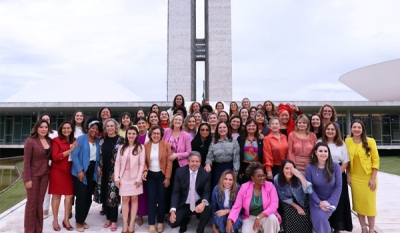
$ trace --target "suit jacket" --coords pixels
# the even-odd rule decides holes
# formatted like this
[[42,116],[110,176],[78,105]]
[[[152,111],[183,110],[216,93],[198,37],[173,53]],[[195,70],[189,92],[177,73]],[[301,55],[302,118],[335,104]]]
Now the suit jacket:
[[[39,138],[28,137],[25,142],[24,147],[24,165],[23,178],[24,182],[31,181],[33,177],[41,176],[49,173],[49,161],[51,154],[51,152],[46,155],[45,150]],[[51,148],[51,142],[49,139],[48,141],[47,141]]]
[[[174,182],[173,190],[171,200],[171,208],[175,208],[177,209],[184,205],[188,197],[190,186],[190,170],[188,165],[178,168],[176,171]],[[211,191],[211,177],[210,173],[205,171],[203,167],[200,166],[196,178],[196,193],[200,196],[200,200],[207,200],[208,203],[211,203],[210,199]]]
[[[235,202],[229,214],[228,219],[232,219],[234,223],[240,214],[242,209],[244,209],[243,216],[243,220],[248,219],[250,215],[250,204],[252,197],[254,186],[254,181],[249,181],[241,185],[240,189]],[[281,217],[277,211],[279,201],[278,196],[276,190],[274,186],[271,182],[265,181],[264,185],[261,187],[263,207],[263,212],[266,216],[270,216],[271,214],[275,214],[279,222],[281,222]]]
[[[52,141],[52,158],[51,169],[57,169],[65,173],[70,173],[71,171],[72,165],[72,161],[68,161],[68,159],[70,155],[64,157],[63,152],[68,150],[70,149],[70,145],[66,139],[62,139],[58,137],[55,137]],[[76,139],[72,140],[75,141],[75,140]]]
[[[188,164],[188,162],[187,158],[189,154],[192,150],[191,145],[191,140],[190,135],[186,132],[182,130],[181,131],[180,136],[179,136],[177,152],[178,158],[178,162],[180,166],[181,167],[182,167]],[[169,128],[167,128],[164,133],[163,140],[167,142],[168,142],[173,132],[173,130]]]
[[130,178],[134,179],[137,182],[142,182],[142,177],[145,161],[145,151],[144,146],[140,145],[138,149],[138,153],[136,156],[132,156],[132,152],[127,148],[125,148],[124,152],[121,156],[121,152],[122,146],[123,145],[119,146],[116,158],[114,172],[114,179],[115,181],[119,181],[123,175],[123,174],[125,170],[128,155],[129,156],[130,156],[129,164],[130,170]]
[[[172,168],[172,161],[168,160],[168,156],[172,155],[171,154],[171,148],[168,142],[162,141],[160,141],[159,144],[159,152],[158,150],[159,163],[161,170],[165,177],[166,178],[170,179],[171,178]],[[146,157],[145,166],[144,170],[146,171],[149,169],[150,163],[150,158],[152,143],[151,141],[145,143],[145,153]]]
[[[77,177],[79,172],[83,170],[85,172],[86,172],[90,164],[90,149],[88,135],[84,134],[77,138],[78,146],[71,154],[72,162],[72,167],[71,172],[73,176]],[[95,141],[96,149],[96,162],[94,171],[93,180],[97,182],[98,175],[97,172],[99,166],[100,156],[100,152],[99,141],[96,137]],[[83,182],[86,186],[87,184],[87,180],[85,175]]]

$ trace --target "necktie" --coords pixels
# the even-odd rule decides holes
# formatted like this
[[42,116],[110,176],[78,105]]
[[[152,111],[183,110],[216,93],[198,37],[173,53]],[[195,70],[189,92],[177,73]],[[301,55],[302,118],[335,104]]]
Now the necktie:
[[190,191],[189,204],[190,202],[190,210],[193,212],[195,209],[195,182],[196,184],[195,172],[192,172],[191,174]]

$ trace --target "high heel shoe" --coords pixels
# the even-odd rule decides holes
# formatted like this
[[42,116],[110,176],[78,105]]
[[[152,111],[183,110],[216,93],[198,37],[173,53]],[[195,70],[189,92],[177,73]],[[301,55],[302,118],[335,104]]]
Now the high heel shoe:
[[73,229],[73,227],[71,226],[67,226],[64,222],[64,220],[62,223],[63,227],[67,229],[67,231],[72,231]]
[[61,229],[59,225],[57,224],[59,226],[55,227],[57,226],[54,226],[54,222],[53,224],[53,227],[54,231],[61,231]]

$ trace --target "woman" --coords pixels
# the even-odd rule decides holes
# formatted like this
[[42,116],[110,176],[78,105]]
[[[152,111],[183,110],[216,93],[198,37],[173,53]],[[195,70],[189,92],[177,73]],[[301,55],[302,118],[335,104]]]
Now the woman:
[[103,124],[104,124],[104,121],[109,118],[111,118],[112,114],[111,110],[107,107],[104,107],[100,109],[98,116],[99,120],[100,118]]
[[25,207],[24,232],[43,232],[43,203],[46,190],[48,185],[49,175],[49,161],[51,154],[51,140],[49,136],[49,123],[45,120],[42,119],[37,121],[31,131],[31,135],[26,140],[24,146],[24,163],[23,180],[25,185],[27,196],[27,201]]
[[254,118],[257,124],[258,128],[259,139],[261,139],[262,140],[269,132],[268,122],[265,115],[263,111],[259,110],[255,113],[255,117]]
[[157,112],[155,113],[159,114],[159,106],[156,104],[152,104],[149,110],[149,112]]
[[249,114],[249,118],[255,118],[255,115],[257,111],[257,108],[253,106],[251,108],[250,106]]
[[339,164],[333,162],[330,150],[327,144],[323,142],[318,142],[314,148],[314,152],[311,163],[306,166],[306,180],[312,183],[313,190],[309,199],[311,219],[312,219],[313,230],[316,232],[331,232],[331,228],[328,220],[329,218],[335,210],[339,200],[341,192],[342,184],[341,172]]
[[200,153],[201,155],[201,166],[204,167],[210,144],[211,144],[212,138],[211,134],[210,133],[211,130],[209,125],[207,124],[209,123],[201,123],[195,137],[191,142],[192,151],[196,151]]
[[315,134],[318,140],[319,139],[323,136],[324,133],[323,132],[324,125],[323,127],[321,118],[319,114],[314,113],[313,115],[312,113],[310,120],[311,118],[311,132],[315,133]]
[[[164,135],[162,140],[168,142],[171,147],[171,154],[167,157],[172,163],[171,184],[174,184],[175,172],[177,168],[182,167],[188,164],[188,160],[187,158],[189,154],[192,150],[191,145],[190,135],[183,130],[183,116],[179,114],[173,116],[171,121],[170,128],[165,129]],[[170,206],[170,202],[172,191],[172,185],[168,189],[166,198],[167,202],[167,206]],[[168,210],[165,211],[168,212]]]
[[241,110],[240,108],[239,114],[241,118],[242,123],[242,127],[243,127],[249,117],[249,110],[246,108],[242,108]]
[[364,125],[360,120],[356,119],[351,123],[351,136],[345,140],[348,149],[350,160],[350,169],[347,169],[347,179],[348,183],[351,187],[353,209],[358,215],[358,217],[363,233],[367,232],[366,222],[365,217],[367,216],[369,228],[369,232],[374,232],[376,211],[376,203],[377,175],[379,168],[379,156],[375,140],[366,136],[366,130]]
[[174,114],[173,115],[173,111],[177,109],[178,107],[182,107],[185,108],[185,103],[184,98],[181,94],[177,94],[174,98],[173,102],[173,106],[168,110],[168,115],[169,113],[170,118],[172,118]]
[[85,118],[83,111],[79,110],[77,110],[73,115],[71,121],[74,134],[74,137],[77,138],[82,135],[87,133],[86,125],[84,124]]
[[157,112],[151,111],[153,112],[149,112],[147,116],[147,123],[148,129],[152,127],[153,126],[162,126],[160,125],[161,121],[160,118]]
[[164,110],[165,111],[161,111],[160,116],[160,120],[162,128],[165,129],[169,127],[170,122],[169,117],[170,119],[169,114],[168,112]]
[[56,231],[60,231],[61,229],[58,223],[58,215],[61,196],[65,195],[64,206],[64,219],[62,223],[63,227],[69,231],[73,230],[69,222],[69,218],[72,206],[72,200],[74,192],[72,174],[71,176],[72,161],[69,156],[78,144],[75,140],[74,135],[74,130],[71,122],[63,122],[58,129],[58,136],[52,140],[52,162],[50,170],[49,190],[49,194],[52,194],[52,210],[54,218],[53,219],[53,229]]
[[[230,170],[225,170],[222,174],[217,185],[213,189],[211,196],[212,213],[213,229],[214,233],[218,233],[220,232],[225,233],[226,229],[225,228],[228,216],[232,207],[235,202],[240,186],[236,183],[234,171]],[[242,224],[242,217],[239,215],[237,221],[233,225],[233,230],[236,232],[241,228]]]
[[264,137],[263,142],[263,160],[265,169],[267,173],[267,179],[272,180],[274,176],[278,174],[281,169],[280,167],[283,160],[286,159],[288,152],[288,143],[285,135],[280,132],[280,122],[278,117],[272,117],[270,120],[270,133]]
[[147,181],[148,189],[150,190],[148,200],[148,215],[149,233],[156,233],[155,222],[157,215],[157,232],[163,232],[164,215],[167,208],[165,199],[168,187],[171,185],[170,183],[172,168],[172,161],[167,158],[171,155],[171,147],[167,142],[160,140],[163,136],[163,129],[159,126],[152,126],[149,131],[150,142],[145,143],[146,160],[145,161],[145,168],[142,179]]
[[97,183],[98,173],[98,169],[100,158],[100,151],[98,137],[99,130],[101,133],[103,129],[101,120],[94,118],[90,118],[87,122],[88,133],[76,139],[78,144],[77,148],[73,150],[71,155],[72,159],[72,168],[71,172],[73,177],[74,187],[74,193],[76,198],[75,205],[76,231],[82,232],[90,226],[85,222],[92,202],[93,181]]
[[266,182],[266,176],[263,170],[263,166],[258,162],[251,162],[246,170],[246,175],[252,180],[243,184],[240,189],[235,202],[229,214],[226,227],[226,232],[233,232],[233,225],[238,219],[239,214],[242,214],[243,221],[242,232],[245,233],[255,233],[261,230],[265,233],[277,233],[280,229],[279,225],[281,221],[281,218],[277,211],[279,201],[275,187],[271,182]]
[[193,112],[200,111],[201,105],[199,102],[194,102],[190,105],[189,110],[189,114],[193,114],[195,113]]
[[218,121],[218,119],[217,114],[213,113],[210,113],[208,116],[208,117],[207,121],[210,126],[211,130],[211,135],[212,137],[215,133],[217,127]]
[[248,166],[252,162],[258,162],[263,163],[263,148],[262,141],[259,137],[258,132],[258,126],[253,118],[251,118],[246,121],[244,134],[238,137],[237,140],[240,150],[240,168],[238,178],[238,183],[242,184],[249,181],[249,177],[245,176],[244,174]]
[[219,101],[219,102],[216,103],[215,108],[217,114],[222,111],[224,110],[224,104],[223,103]]
[[[123,145],[119,146],[117,151],[114,169],[115,175],[114,174],[115,185],[119,190],[119,194],[122,198],[123,233],[127,233],[129,226],[129,232],[134,232],[135,228],[134,222],[138,208],[138,195],[143,192],[142,181],[142,177],[145,161],[145,148],[138,141],[138,131],[136,127],[130,126],[126,132],[126,133]],[[131,217],[128,224],[128,213],[130,213]]]
[[241,104],[241,108],[247,108],[245,109],[250,110],[251,104],[249,99],[247,98],[243,98]]
[[274,184],[283,207],[283,216],[285,220],[283,226],[286,233],[312,233],[312,226],[310,220],[308,201],[307,194],[312,194],[312,186],[296,168],[294,162],[288,159],[284,159],[279,167],[280,167],[279,173],[274,178]]
[[240,117],[241,116],[236,115],[232,115],[229,121],[229,128],[232,134],[232,138],[235,139],[242,134],[242,130],[241,125],[242,127],[242,121]]
[[268,123],[272,117],[277,117],[278,115],[278,113],[273,102],[269,100],[268,100],[263,103],[263,110],[266,116]]
[[[335,109],[332,105],[326,104],[322,106],[319,111],[319,115],[321,116],[322,120],[322,126],[324,127],[330,122],[336,122],[337,120],[337,114]],[[339,128],[339,125],[338,126]]]
[[186,132],[190,135],[190,140],[192,141],[196,134],[196,132],[195,119],[193,115],[189,115],[185,118],[184,122],[183,127]]
[[210,173],[212,165],[213,169],[212,176],[212,187],[214,187],[218,182],[221,175],[224,170],[229,169],[233,169],[236,176],[239,172],[240,164],[240,149],[237,140],[233,140],[229,129],[227,123],[223,122],[219,122],[217,125],[217,129],[214,135],[212,143],[210,145],[206,160],[205,170]]
[[[137,213],[138,217],[138,224],[139,226],[143,225],[144,221],[143,220],[143,216],[147,216],[148,214],[148,210],[147,205],[148,201],[148,197],[147,182],[143,181],[143,193],[138,196],[138,209]],[[139,117],[136,119],[136,123],[138,130],[138,142],[142,145],[149,141],[148,132],[146,126],[146,119],[143,117]]]
[[232,117],[234,115],[239,115],[239,108],[237,103],[233,101],[233,102],[230,103],[229,116],[230,117]]
[[260,110],[262,111],[263,109],[263,105],[262,104],[258,104],[256,105],[257,111]]
[[145,113],[143,109],[142,108],[138,108],[135,113],[135,119],[142,118],[140,117],[145,118]]
[[289,134],[288,141],[288,154],[287,158],[295,162],[297,169],[305,175],[306,166],[311,162],[311,158],[313,151],[314,146],[317,141],[316,135],[314,133],[310,133],[310,126],[308,117],[303,114],[298,116],[295,125],[295,131]]
[[124,138],[125,138],[126,133],[127,129],[128,129],[133,125],[132,123],[132,119],[131,115],[127,112],[123,112],[120,116],[119,121],[120,126],[120,130],[118,131],[118,135]]
[[187,115],[187,111],[185,107],[183,106],[179,106],[173,111],[173,115],[179,114],[183,116],[185,119]]
[[108,118],[104,122],[103,130],[105,131],[105,136],[101,137],[99,142],[100,148],[100,153],[99,178],[101,178],[98,189],[100,192],[100,199],[97,195],[99,194],[98,192],[95,193],[95,197],[96,202],[101,203],[105,212],[106,217],[106,221],[103,226],[105,228],[111,227],[111,231],[116,231],[117,227],[118,211],[118,207],[120,200],[117,189],[114,182],[114,174],[115,162],[118,150],[118,149],[124,142],[124,138],[118,135],[119,129],[120,127],[117,121],[112,118]]
[[340,167],[342,175],[342,189],[339,201],[335,211],[333,213],[329,220],[331,228],[333,228],[335,233],[340,233],[340,231],[349,231],[351,232],[353,228],[352,223],[352,219],[350,205],[349,196],[348,192],[347,179],[345,171],[347,169],[349,161],[348,151],[346,145],[341,139],[340,132],[335,123],[331,122],[325,126],[324,134],[322,137],[322,141],[328,144],[331,152],[333,162],[338,163]]
[[146,126],[146,118],[144,117],[138,117],[136,120],[135,124],[137,128],[139,133],[138,134],[138,140],[140,144],[144,145],[145,142],[149,141],[148,135],[147,134],[148,132]]
[[[51,116],[47,113],[45,113],[40,116],[40,119],[46,120],[49,124],[49,137],[52,139],[58,136],[58,134],[56,130],[52,130]],[[43,212],[44,218],[47,218],[49,215],[50,199],[50,195],[48,192],[48,185],[46,190],[43,205]],[[49,161],[49,165],[51,165],[51,161]]]
[[281,133],[288,137],[295,127],[295,124],[293,120],[293,111],[289,104],[280,104],[278,108],[278,116],[280,120],[280,129]]
[[202,122],[202,116],[200,112],[199,111],[195,111],[193,114],[193,115],[195,118],[195,126],[197,130]]
[[223,111],[219,111],[221,112],[218,112],[218,120],[221,121],[228,122],[229,117],[227,112]]

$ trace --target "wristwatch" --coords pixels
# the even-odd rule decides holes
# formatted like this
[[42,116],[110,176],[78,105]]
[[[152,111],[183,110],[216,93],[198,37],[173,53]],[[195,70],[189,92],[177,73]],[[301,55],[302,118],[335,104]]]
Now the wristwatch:
[[256,219],[262,219],[258,216],[256,216]]

